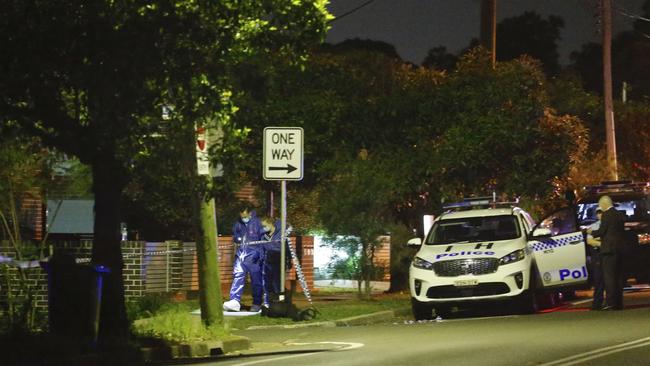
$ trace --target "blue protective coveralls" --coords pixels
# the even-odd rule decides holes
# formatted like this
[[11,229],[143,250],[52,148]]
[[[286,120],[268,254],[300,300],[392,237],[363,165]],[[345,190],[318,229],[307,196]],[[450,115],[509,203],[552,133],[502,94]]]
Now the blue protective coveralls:
[[252,289],[253,305],[261,305],[263,292],[262,271],[262,264],[264,256],[264,250],[263,245],[246,245],[246,243],[260,240],[260,235],[262,231],[262,226],[259,219],[254,211],[250,213],[250,219],[247,224],[240,219],[233,225],[233,242],[237,246],[233,269],[233,280],[230,292],[230,300],[236,300],[240,303],[244,287],[247,273],[250,275]]
[[[269,241],[269,243],[264,244],[265,253],[263,269],[263,280],[265,293],[264,296],[265,303],[269,303],[269,295],[273,294],[274,295],[280,294],[281,290],[281,270],[280,266],[281,254],[281,223],[278,219],[274,224],[275,229],[272,235],[268,233],[263,233],[261,240]],[[288,258],[290,255],[288,249],[285,252]]]

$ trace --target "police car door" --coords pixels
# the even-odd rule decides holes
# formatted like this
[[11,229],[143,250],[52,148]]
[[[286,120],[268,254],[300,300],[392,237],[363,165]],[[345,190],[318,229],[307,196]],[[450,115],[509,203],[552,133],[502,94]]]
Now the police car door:
[[585,282],[588,277],[585,249],[585,239],[578,226],[574,208],[568,207],[555,212],[540,222],[533,230],[529,237],[528,246],[534,257],[541,282],[544,287],[565,286]]

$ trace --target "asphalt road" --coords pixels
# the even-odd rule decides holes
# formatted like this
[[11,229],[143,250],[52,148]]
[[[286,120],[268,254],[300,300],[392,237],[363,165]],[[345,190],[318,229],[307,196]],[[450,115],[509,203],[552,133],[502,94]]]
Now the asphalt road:
[[650,365],[650,289],[626,295],[626,310],[607,312],[588,311],[589,301],[576,301],[577,305],[568,305],[540,314],[524,316],[500,315],[498,309],[480,314],[470,312],[458,314],[455,318],[435,322],[419,323],[402,320],[387,324],[340,328],[315,328],[243,331],[237,333],[251,338],[255,347],[239,356],[228,356],[199,364],[210,365],[402,365],[557,365]]

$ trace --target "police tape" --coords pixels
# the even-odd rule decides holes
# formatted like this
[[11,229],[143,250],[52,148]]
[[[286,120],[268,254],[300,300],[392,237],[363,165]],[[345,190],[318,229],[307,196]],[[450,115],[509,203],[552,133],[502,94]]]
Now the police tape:
[[[47,257],[37,260],[19,260],[6,256],[0,255],[0,265],[3,264],[13,267],[22,269],[37,268],[41,267],[41,262],[49,262],[52,257]],[[186,249],[163,250],[155,251],[145,251],[142,253],[131,253],[122,255],[122,259],[138,257],[142,255],[147,256],[154,256],[179,253],[192,252],[196,251],[196,248],[190,248]],[[80,258],[75,258],[75,263],[80,264],[91,263],[92,258],[88,257],[82,257]]]
[[288,245],[296,273],[300,284],[304,294],[311,306],[313,307],[312,299],[309,288],[308,289],[307,283],[298,258],[296,252],[291,245],[289,240],[287,237]]
[[[293,266],[295,268],[298,279],[304,294],[311,306],[313,306],[311,294],[298,257],[296,252],[289,242],[291,241],[287,238],[289,244],[288,246],[292,260]],[[31,260],[27,261],[23,260],[16,260],[10,257],[0,255],[0,265],[5,264],[11,267],[23,269],[40,268],[42,262],[48,262],[51,258],[50,256],[39,260]],[[155,256],[191,252],[195,252],[197,248],[188,248],[186,249],[160,250],[154,251],[145,251],[141,253],[131,253],[122,255],[123,259],[143,256]],[[75,258],[75,264],[84,264],[91,263],[92,258],[88,257],[84,257],[80,258]],[[255,241],[247,242],[242,246],[251,245],[256,245],[277,242],[278,241]]]
[[[19,260],[9,257],[0,255],[0,264],[5,264],[9,266],[23,269],[30,268],[36,268],[40,267],[40,262],[48,262],[51,257],[47,257],[37,260],[31,260],[27,261],[23,260]],[[122,255],[122,259],[138,257],[143,255],[146,256],[157,256],[161,255],[182,253],[189,252],[195,252],[197,248],[188,248],[186,249],[160,250],[154,251],[145,251],[142,253],[130,253]],[[87,257],[74,258],[77,264],[90,263],[93,258]],[[252,241],[244,244],[243,246],[250,245],[256,245],[270,243],[274,241]]]
[[38,260],[31,260],[27,261],[23,260],[16,260],[10,257],[8,257],[0,255],[0,264],[4,264],[8,266],[23,269],[36,268],[40,267],[40,261]]
[[[313,308],[313,303],[310,291],[308,287],[306,279],[296,252],[290,243],[290,239],[286,238],[288,246],[292,260],[293,266],[295,268],[297,277],[304,294],[309,303]],[[249,241],[239,244],[240,247],[244,248],[250,245],[257,245],[271,243],[275,242],[279,242],[279,240],[262,240],[260,241]]]

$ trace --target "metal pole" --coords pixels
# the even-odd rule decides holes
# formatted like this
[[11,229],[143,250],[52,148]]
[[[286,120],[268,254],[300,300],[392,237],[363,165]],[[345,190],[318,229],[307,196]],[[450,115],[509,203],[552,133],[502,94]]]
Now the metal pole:
[[286,251],[285,247],[286,237],[286,216],[287,212],[286,201],[286,181],[282,179],[281,184],[281,248],[280,255],[281,253],[280,261],[281,275],[280,279],[281,293],[279,297],[280,302],[285,300],[285,296],[286,269],[285,265]]
[[170,252],[169,254],[170,248],[170,243],[171,242],[167,241],[165,242],[166,246],[166,256],[165,260],[166,274],[166,281],[165,285],[166,289],[166,292],[169,292],[170,278]]

